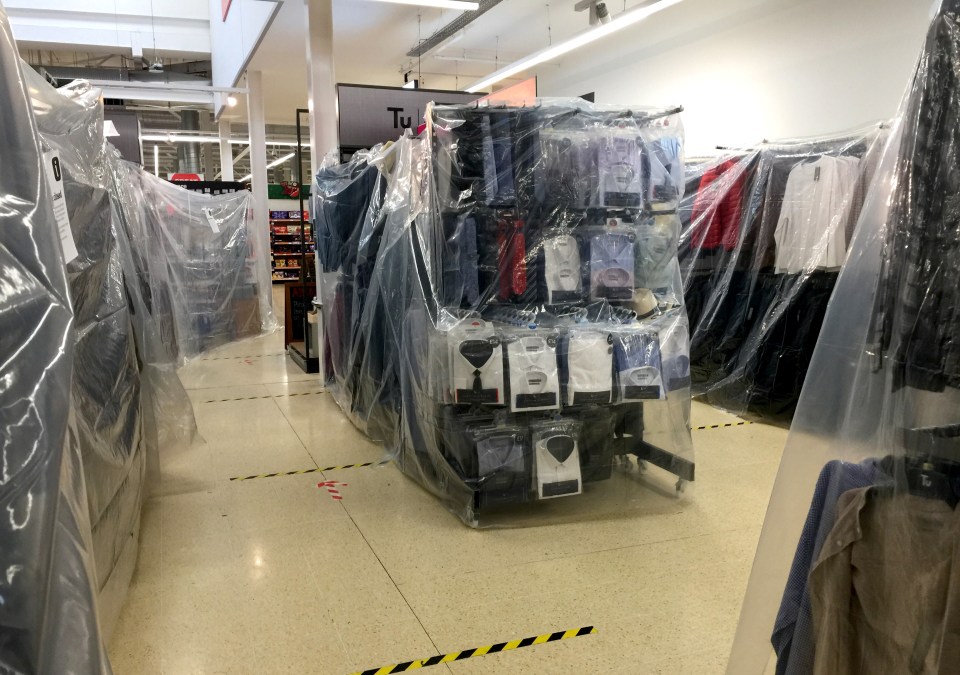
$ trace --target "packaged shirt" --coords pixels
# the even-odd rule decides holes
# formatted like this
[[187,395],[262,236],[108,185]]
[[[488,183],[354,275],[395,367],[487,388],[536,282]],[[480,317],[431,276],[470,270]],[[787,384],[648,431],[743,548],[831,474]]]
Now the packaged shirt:
[[547,303],[556,304],[578,301],[581,296],[581,259],[579,245],[576,239],[569,235],[564,234],[551,237],[545,240],[543,244],[544,258],[544,275],[547,292]]
[[478,472],[479,508],[527,502],[530,488],[531,474],[530,467],[531,454],[528,447],[526,435],[520,429],[498,429],[477,434],[476,449]]
[[544,129],[538,134],[540,142],[540,161],[538,167],[539,190],[542,194],[546,205],[564,208],[585,208],[595,206],[598,187],[596,145],[593,135],[582,131],[570,130]]
[[500,405],[504,403],[503,391],[504,387],[503,354],[501,340],[488,329],[482,320],[477,319],[472,321],[464,327],[450,334],[452,387],[454,402],[479,404]]
[[631,301],[633,297],[635,264],[635,247],[636,237],[633,232],[622,228],[612,230],[595,231],[589,237],[590,261],[590,298],[596,299]]
[[560,408],[560,389],[556,350],[556,336],[529,335],[509,342],[507,348],[510,388],[510,406],[512,411],[546,410]]
[[603,137],[600,142],[597,163],[600,187],[599,206],[609,208],[639,208],[643,201],[642,148],[640,139],[627,133],[617,133]]
[[567,405],[606,404],[611,403],[613,382],[613,350],[609,334],[605,332],[582,330],[572,331],[565,339],[563,361],[565,366],[564,373],[566,386],[565,401]]
[[573,495],[582,493],[582,480],[578,440],[579,423],[561,420],[555,423],[548,423],[533,430],[533,441],[535,449],[537,492],[539,499],[545,499]]
[[664,393],[660,345],[658,335],[650,331],[614,335],[614,354],[619,386],[620,400],[627,401],[664,398]]
[[635,283],[637,287],[648,288],[662,297],[669,297],[673,295],[671,291],[677,278],[678,266],[676,259],[680,225],[678,216],[673,212],[661,213],[654,211],[639,220],[637,227],[636,262]]
[[648,167],[648,188],[647,199],[649,204],[664,203],[676,204],[679,200],[680,190],[684,180],[680,158],[681,146],[677,137],[667,136],[646,144],[646,160]]

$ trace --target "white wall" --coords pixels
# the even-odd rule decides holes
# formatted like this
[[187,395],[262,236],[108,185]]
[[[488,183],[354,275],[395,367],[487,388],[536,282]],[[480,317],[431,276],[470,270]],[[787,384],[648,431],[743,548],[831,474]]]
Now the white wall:
[[762,140],[835,133],[894,116],[920,52],[931,12],[930,0],[688,0],[594,45],[565,56],[560,68],[542,68],[537,72],[540,96],[576,96],[595,90],[598,102],[653,105],[683,104],[688,155],[706,154],[717,145],[730,146],[756,143]]
[[[209,0],[212,71],[212,82],[215,87],[235,87],[246,68],[280,8],[280,2],[257,0],[233,0],[227,18],[223,20],[221,0]],[[215,97],[215,112],[218,117],[225,104],[225,97],[217,93]]]

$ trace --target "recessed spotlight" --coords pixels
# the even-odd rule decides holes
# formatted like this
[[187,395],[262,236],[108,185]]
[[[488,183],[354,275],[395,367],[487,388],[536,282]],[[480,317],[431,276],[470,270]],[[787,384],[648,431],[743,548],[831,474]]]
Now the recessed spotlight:
[[228,106],[232,108],[232,107],[236,107],[238,103],[238,99],[234,96],[233,95],[229,95],[226,100]]

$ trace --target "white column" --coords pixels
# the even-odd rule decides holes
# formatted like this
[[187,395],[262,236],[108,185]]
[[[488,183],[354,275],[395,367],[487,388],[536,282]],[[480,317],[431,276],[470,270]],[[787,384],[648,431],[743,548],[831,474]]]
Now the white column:
[[[270,253],[269,218],[264,106],[263,102],[262,72],[255,70],[246,72],[248,92],[248,117],[250,144],[251,184],[253,200],[253,222],[255,226],[255,257],[263,256],[269,267]],[[272,316],[272,292],[259,293],[261,312],[261,317]]]
[[306,12],[308,80],[308,107],[311,111],[310,120],[310,134],[312,169],[310,173],[311,182],[326,155],[337,152],[339,147],[334,62],[333,53],[333,17],[331,0],[305,0]]
[[234,161],[230,142],[231,132],[231,125],[230,121],[222,118],[219,121],[220,155],[220,164],[221,180],[227,182],[234,181]]

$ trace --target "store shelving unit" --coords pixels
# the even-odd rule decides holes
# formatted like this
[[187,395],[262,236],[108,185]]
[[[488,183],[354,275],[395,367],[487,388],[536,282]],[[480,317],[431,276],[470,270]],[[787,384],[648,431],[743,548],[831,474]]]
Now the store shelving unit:
[[[308,277],[312,276],[315,242],[313,238],[312,226],[307,219],[305,226],[305,239],[301,240],[301,220],[296,218],[270,218],[271,255],[272,259],[272,278],[274,282],[299,281],[304,252],[307,256],[308,266],[307,273]],[[271,212],[271,216],[278,213],[290,214],[296,212]]]

